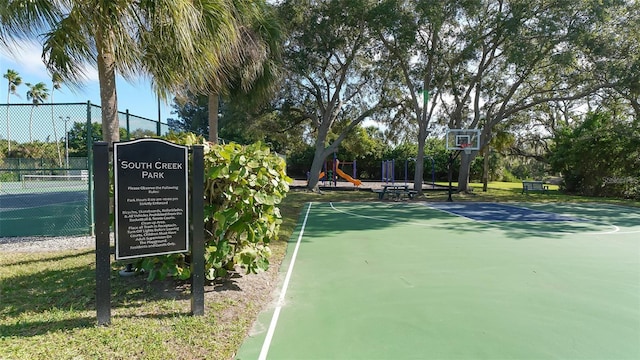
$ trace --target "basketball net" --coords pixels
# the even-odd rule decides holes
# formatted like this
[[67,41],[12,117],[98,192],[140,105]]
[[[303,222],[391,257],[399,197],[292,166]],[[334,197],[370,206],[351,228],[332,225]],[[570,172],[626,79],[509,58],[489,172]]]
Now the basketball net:
[[469,155],[471,152],[472,151],[470,147],[472,145],[469,143],[463,143],[465,144],[460,144],[460,149],[461,147],[465,154]]

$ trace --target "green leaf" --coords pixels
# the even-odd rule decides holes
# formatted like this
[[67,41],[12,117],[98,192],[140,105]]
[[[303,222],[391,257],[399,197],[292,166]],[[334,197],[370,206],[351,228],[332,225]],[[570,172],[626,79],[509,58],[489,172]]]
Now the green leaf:
[[260,204],[264,204],[268,202],[267,197],[268,197],[265,193],[261,192],[258,192],[254,194],[254,198],[257,203]]
[[[270,250],[263,245],[275,236],[281,222],[279,210],[273,205],[282,201],[288,190],[283,161],[262,145],[241,146],[237,144],[212,145],[205,155],[205,225],[208,236],[205,252],[205,277],[210,280],[228,275],[227,270],[233,269],[237,263],[241,264],[251,273],[262,270],[269,262]],[[191,276],[189,267],[184,264],[184,257],[172,255],[150,258],[140,264],[148,268],[148,277],[153,280],[168,276],[185,279]]]

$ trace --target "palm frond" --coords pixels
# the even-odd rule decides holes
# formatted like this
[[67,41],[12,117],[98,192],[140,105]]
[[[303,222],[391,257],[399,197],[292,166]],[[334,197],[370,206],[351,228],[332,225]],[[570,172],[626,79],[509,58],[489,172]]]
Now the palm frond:
[[0,31],[2,42],[6,44],[6,39],[13,39],[17,38],[22,39],[36,37],[49,28],[53,24],[57,22],[62,16],[60,5],[58,1],[38,0],[0,0],[0,21],[2,24]]
[[86,79],[86,65],[95,63],[96,54],[95,45],[92,34],[88,33],[85,24],[82,13],[79,9],[75,8],[70,11],[68,15],[52,26],[52,28],[44,34],[42,57],[45,64],[51,73],[56,74],[62,80],[73,86],[79,87]]

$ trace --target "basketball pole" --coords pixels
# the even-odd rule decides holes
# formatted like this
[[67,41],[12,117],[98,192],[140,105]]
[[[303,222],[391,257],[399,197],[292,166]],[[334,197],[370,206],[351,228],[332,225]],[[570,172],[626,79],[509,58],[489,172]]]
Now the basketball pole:
[[449,181],[448,188],[448,197],[447,202],[452,202],[452,164],[454,159],[453,157],[453,153],[449,151],[448,173],[448,183]]
[[447,202],[452,202],[452,171],[453,163],[462,151],[460,150],[453,150],[455,151],[455,155],[454,156],[453,152],[449,152],[448,173],[448,183],[449,181],[448,195]]

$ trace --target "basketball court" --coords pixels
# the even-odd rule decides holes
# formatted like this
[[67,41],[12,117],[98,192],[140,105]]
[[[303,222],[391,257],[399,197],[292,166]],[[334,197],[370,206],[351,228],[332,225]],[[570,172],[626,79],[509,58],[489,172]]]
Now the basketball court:
[[235,359],[541,359],[557,358],[580,359],[640,359],[640,209],[598,204],[466,203],[311,203],[304,209],[282,265],[279,285],[271,306],[262,313]]

